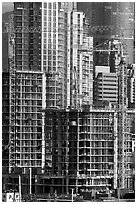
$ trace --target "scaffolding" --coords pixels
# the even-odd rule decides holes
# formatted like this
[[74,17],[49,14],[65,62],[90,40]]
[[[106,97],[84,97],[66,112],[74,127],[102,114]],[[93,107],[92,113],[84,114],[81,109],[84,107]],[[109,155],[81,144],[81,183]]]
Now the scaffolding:
[[[77,193],[81,190],[85,188],[89,190],[96,189],[106,189],[106,187],[112,187],[113,185],[114,171],[116,163],[114,165],[114,143],[117,138],[117,133],[114,133],[114,127],[118,124],[115,124],[114,115],[115,111],[111,110],[99,110],[101,109],[85,111],[77,110],[50,110],[46,109],[45,112],[45,131],[46,151],[45,155],[47,164],[45,174],[49,179],[52,178],[52,184],[48,185],[52,188],[52,191],[59,190],[59,185],[63,192],[69,193],[71,188],[74,188]],[[58,177],[58,186],[56,180]]]
[[[9,144],[10,142],[9,151],[9,170],[10,174],[12,170],[12,167],[14,167],[15,163],[15,150],[16,146],[15,142],[16,128],[16,94],[15,87],[16,81],[16,77],[15,60],[15,35],[13,31],[11,30],[10,29],[9,36],[9,63],[10,69],[9,67],[10,73],[10,118],[9,123],[10,121],[9,134]],[[11,24],[13,23],[13,19],[11,15]],[[11,28],[12,24],[10,27]]]
[[110,110],[106,110],[102,111],[98,109],[96,110],[93,109],[87,113],[83,111],[84,112],[79,113],[79,149],[79,156],[78,181],[78,185],[81,190],[87,190],[85,189],[91,190],[93,189],[106,190],[107,186],[112,188],[114,184],[113,183],[112,178],[114,178],[114,145],[114,141],[116,138],[114,135],[114,126],[117,124],[114,124],[114,111]]
[[28,71],[17,71],[16,76],[17,74],[16,87],[17,94],[16,101],[16,116],[17,114],[16,120],[18,127],[18,138],[19,142],[17,146],[18,146],[18,158],[16,158],[17,165],[21,166],[22,167],[28,166],[29,167],[35,167],[39,168],[41,167],[42,159],[42,112],[41,114],[42,106],[42,72]]
[[114,40],[107,40],[99,45],[94,49],[89,50],[81,49],[81,52],[99,52],[99,53],[103,52],[107,52],[109,57],[111,52],[115,55],[116,59],[114,64],[115,68],[115,72],[118,74],[119,86],[119,97],[118,106],[116,110],[118,117],[118,125],[119,123],[118,132],[118,150],[117,148],[118,154],[118,164],[117,173],[118,183],[120,183],[115,185],[115,186],[119,185],[119,188],[125,188],[128,186],[127,183],[126,175],[128,163],[128,157],[126,151],[127,145],[126,147],[127,130],[127,104],[127,67],[125,59],[126,59],[126,51],[127,50],[123,49],[124,45],[124,39],[123,37],[122,42],[118,40],[120,39]]
[[[53,113],[51,109],[51,115],[45,110],[46,115],[49,117],[54,117],[54,122],[56,121],[56,128],[60,131],[53,131],[53,123],[50,124],[52,131],[45,135],[45,140],[50,134],[50,144],[52,141],[51,149],[48,155],[50,154],[50,161],[53,170],[57,166],[65,169],[62,175],[65,187],[63,191],[68,192],[70,188],[75,188],[77,193],[80,189],[106,189],[106,187],[111,188],[124,188],[127,186],[126,181],[126,176],[128,160],[127,152],[125,153],[126,148],[127,128],[127,107],[126,90],[127,84],[126,65],[123,59],[122,43],[116,40],[111,42],[107,41],[106,47],[102,49],[99,47],[94,50],[80,50],[83,52],[108,52],[109,55],[111,51],[120,53],[120,58],[117,59],[117,71],[119,79],[119,105],[112,108],[96,109],[89,108],[85,109],[77,109],[63,110],[58,110]],[[60,155],[66,155],[63,161],[59,155]],[[77,91],[76,81],[74,80],[75,84],[75,91]],[[55,188],[54,178],[51,182]],[[53,155],[55,148],[58,153]],[[45,128],[48,124],[45,120]],[[53,119],[51,120],[46,117],[50,123]],[[57,167],[58,173],[61,171]],[[56,137],[56,141],[52,140]],[[119,45],[113,47],[112,45]],[[76,76],[76,70],[74,70],[75,74]],[[52,177],[54,174],[52,170]],[[77,79],[75,75],[74,79]],[[73,114],[73,120],[71,118]],[[60,135],[64,134],[63,137]],[[59,179],[59,174],[57,176]],[[47,145],[48,147],[48,140]]]
[[[33,168],[37,167],[41,171],[43,163],[44,158],[43,125],[42,111],[43,89],[43,72],[41,68],[41,49],[37,49],[41,47],[41,37],[40,39],[41,32],[31,32],[31,30],[25,32],[24,28],[22,23],[20,27],[18,23],[19,18],[21,23],[25,21],[26,25],[29,26],[29,20],[35,18],[34,27],[38,27],[40,22],[41,14],[39,11],[41,4],[33,4],[15,3],[14,16],[14,20],[12,16],[9,28],[9,53],[10,75],[10,122],[9,139],[10,143],[9,148],[9,172],[11,173],[13,168],[16,166],[25,170],[27,168]],[[35,9],[34,15],[32,15],[32,5]]]

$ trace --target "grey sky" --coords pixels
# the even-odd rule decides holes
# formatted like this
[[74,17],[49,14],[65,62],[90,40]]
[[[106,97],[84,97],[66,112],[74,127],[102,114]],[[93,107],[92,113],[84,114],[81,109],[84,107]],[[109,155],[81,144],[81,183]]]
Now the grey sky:
[[2,13],[8,12],[13,10],[13,3],[11,2],[2,2]]

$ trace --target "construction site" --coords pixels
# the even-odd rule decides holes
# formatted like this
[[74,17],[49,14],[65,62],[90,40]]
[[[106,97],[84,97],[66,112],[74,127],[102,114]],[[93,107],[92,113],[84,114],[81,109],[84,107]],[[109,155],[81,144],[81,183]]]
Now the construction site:
[[[47,67],[43,63],[47,63],[44,45],[40,42],[48,37],[42,33],[27,33],[17,32],[15,34],[12,28],[13,23],[17,29],[30,14],[30,22],[33,22],[31,10],[36,9],[35,16],[36,20],[33,27],[38,26],[41,18],[41,4],[37,3],[28,4],[23,7],[23,14],[20,12],[22,4],[16,3],[14,16],[11,17],[8,34],[8,48],[9,70],[3,73],[3,144],[3,180],[2,184],[3,192],[11,190],[19,192],[22,197],[28,194],[45,195],[51,195],[56,194],[61,195],[74,193],[82,195],[83,192],[90,192],[92,198],[98,192],[104,192],[109,195],[111,191],[116,191],[117,196],[121,189],[135,192],[135,167],[134,163],[135,147],[135,112],[134,108],[129,108],[128,95],[128,67],[126,62],[127,52],[124,47],[125,43],[124,39],[112,38],[101,43],[93,47],[93,38],[88,36],[86,31],[81,31],[85,34],[82,41],[83,45],[76,43],[81,33],[74,29],[72,30],[75,34],[75,38],[71,39],[68,54],[65,50],[70,36],[66,36],[66,31],[60,32],[58,42],[63,39],[66,44],[62,43],[60,49],[48,50],[49,64],[54,56],[59,57],[56,63],[59,62],[54,68],[48,64]],[[88,24],[83,14],[75,10],[71,12],[74,21],[76,17],[87,30]],[[109,73],[105,66],[95,68],[96,64],[99,60],[100,52],[103,60],[107,62]],[[65,12],[61,9],[60,11],[59,24],[65,23]],[[70,55],[69,61],[66,61],[66,54]],[[98,99],[96,100],[97,93],[100,93]],[[46,3],[42,8],[46,10]],[[103,93],[107,94],[103,99]],[[27,42],[30,43],[28,48]]]
[[[134,149],[134,131],[133,133],[134,125],[134,110],[127,110],[127,131],[125,134],[126,142],[124,152],[124,174],[122,174],[121,158],[121,154],[119,154],[120,148],[118,148],[118,143],[122,140],[119,138],[118,123],[118,110],[107,107],[103,109],[99,108],[94,108],[84,107],[83,110],[53,110],[49,109],[45,110],[45,145],[45,165],[43,169],[43,173],[36,168],[32,168],[31,177],[31,193],[36,195],[45,194],[52,194],[56,192],[58,194],[70,194],[73,188],[75,193],[80,194],[85,191],[92,192],[92,196],[96,191],[106,191],[114,189],[124,189],[121,185],[120,179],[123,179],[125,187],[133,191],[134,187],[133,179],[134,173],[133,161],[132,161]],[[18,174],[20,174],[22,179],[22,196],[26,192],[30,193],[30,170],[22,171],[21,168],[17,168],[14,173],[8,181],[11,188],[16,187],[18,190]]]
[[[115,145],[116,147],[117,137],[113,133],[117,134],[114,128],[114,123],[116,123],[114,116],[114,111],[110,110],[87,110],[82,111],[74,110],[62,110],[57,111],[47,110],[45,112],[46,119],[45,124],[46,124],[45,129],[47,134],[46,141],[46,150],[45,155],[46,167],[46,171],[48,168],[48,171],[44,173],[51,175],[53,182],[51,184],[51,188],[55,188],[57,192],[62,190],[64,191],[59,193],[67,192],[66,193],[70,192],[73,187],[76,193],[80,193],[80,190],[87,190],[98,189],[102,190],[108,187],[114,188],[112,187],[116,184],[117,180],[114,176],[114,172],[113,171],[117,161],[113,151]],[[56,183],[56,178],[60,178],[60,182]],[[50,155],[52,155],[52,160],[50,156]]]

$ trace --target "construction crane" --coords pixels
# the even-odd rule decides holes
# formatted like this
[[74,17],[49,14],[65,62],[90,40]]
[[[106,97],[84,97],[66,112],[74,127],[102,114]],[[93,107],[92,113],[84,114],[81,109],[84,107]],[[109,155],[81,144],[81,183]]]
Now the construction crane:
[[127,160],[125,151],[126,147],[125,143],[126,139],[127,125],[127,116],[126,112],[127,108],[127,67],[125,62],[123,58],[122,57],[119,67],[119,84],[120,82],[119,89],[119,111],[118,115],[119,121],[119,173],[121,180],[121,188],[124,188],[125,186],[125,179],[126,177],[125,170],[127,167],[127,163],[126,165]]
[[[75,47],[81,52],[88,52],[86,53],[90,52],[88,53],[101,52],[116,52],[120,51],[121,52],[121,56],[123,56],[122,52],[124,51],[121,46],[123,46],[121,42],[118,40],[123,38],[117,38],[113,39],[113,37],[110,41],[110,39],[105,41],[104,42],[99,44],[94,47],[96,48],[91,49],[87,49],[82,46],[80,47]],[[113,47],[117,45],[120,45],[121,49],[120,50],[113,48],[114,49],[110,48],[113,46]],[[101,48],[103,47],[101,46],[106,46],[106,49],[105,47]]]
[[[118,56],[119,55],[123,55],[121,53],[121,47],[120,49],[116,48],[117,43],[120,47],[122,46],[121,42],[120,42],[117,40],[111,41],[113,40],[106,40],[105,42],[101,43],[94,48],[92,49],[87,49],[86,47],[82,46],[73,45],[72,48],[77,49],[77,51],[81,54],[85,53],[84,54],[84,55],[88,54],[105,52],[106,54],[107,52],[109,56],[111,52],[116,52]],[[71,108],[77,109],[79,105],[78,102],[79,102],[78,99],[79,99],[78,92],[78,83],[79,85],[78,77],[78,73],[77,66],[74,66],[72,72],[73,83],[72,84],[72,94],[73,98],[72,96]],[[120,63],[120,60],[119,61]]]
[[[74,49],[78,49],[77,50],[80,54],[84,54],[86,56],[87,53],[88,55],[94,53],[98,52],[99,53],[104,52],[108,53],[109,56],[110,54],[110,52],[118,52],[119,50],[115,48],[114,49],[114,44],[117,42],[115,40],[115,43],[113,42],[113,47],[112,45],[112,41],[108,40],[104,41],[106,42],[101,43],[94,48],[92,49],[87,49],[87,47],[83,46],[72,45],[73,50]],[[72,72],[72,97],[73,95],[71,102],[71,108],[77,109],[79,105],[78,102],[79,102],[78,99],[79,99],[78,92],[78,83],[79,85],[78,77],[78,73],[77,66],[74,66]]]

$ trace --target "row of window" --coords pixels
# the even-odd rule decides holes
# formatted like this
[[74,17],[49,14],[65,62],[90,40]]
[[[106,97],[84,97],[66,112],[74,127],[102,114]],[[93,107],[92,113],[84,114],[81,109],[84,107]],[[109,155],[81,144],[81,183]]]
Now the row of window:
[[80,141],[79,144],[79,146],[83,146],[85,144],[88,148],[88,146],[101,147],[113,147],[114,143],[113,145],[113,141],[84,141],[86,142]]
[[53,10],[49,9],[48,10],[44,9],[44,14],[45,16],[44,21],[46,18],[48,13],[48,16],[52,17],[50,16],[56,16],[56,10],[54,8]]
[[[117,92],[118,91],[118,87],[112,88],[114,87],[108,88],[110,87],[104,88],[106,87],[98,87],[98,90],[103,90],[101,89],[106,90],[115,90]],[[105,92],[104,91],[104,93],[105,93]]]
[[52,3],[51,3],[47,2],[49,3],[44,2],[44,8],[53,9],[51,8],[56,9],[57,5],[58,4],[54,2]]
[[[18,93],[19,95],[20,90],[21,92],[21,93],[26,92],[31,92],[29,93],[33,92],[37,92],[35,93],[40,92],[42,92],[42,87],[37,87],[37,84],[36,87],[31,87],[27,86],[26,88],[26,86],[22,86],[22,92],[21,89],[21,88],[19,85],[16,89],[16,90]],[[8,89],[7,88],[7,90],[8,90]]]
[[80,156],[79,161],[80,162],[86,163],[91,162],[95,162],[93,163],[100,162],[109,162],[107,161],[111,162],[109,161],[113,162],[113,158],[109,159],[111,158],[107,159],[106,157],[107,156],[103,157],[92,157],[89,159],[82,159]]
[[85,133],[83,132],[87,132],[91,133],[89,132],[96,133],[102,132],[100,133],[104,132],[102,133],[107,133],[107,134],[112,131],[111,128],[112,127],[104,126],[100,127],[102,126],[93,126],[89,127],[91,126],[86,127],[80,126],[79,129],[79,131]]
[[79,164],[79,169],[87,169],[85,170],[92,169],[99,169],[97,170],[102,171],[104,169],[108,170],[108,162],[113,162],[113,157],[109,157],[105,158],[107,157],[103,157],[102,156],[103,160],[102,162],[106,162],[104,164],[99,162],[100,163],[92,164]]
[[24,160],[24,157],[23,159],[19,157],[17,161],[16,160],[17,165],[26,166],[33,166],[37,167],[35,166],[41,167],[41,158],[40,161],[35,160],[37,159],[31,160],[29,158],[29,161],[27,156]]
[[98,81],[105,83],[105,82],[109,82],[111,84],[115,82],[119,83],[118,82],[118,80],[114,80],[113,78],[108,80],[106,79],[98,79]]
[[99,118],[101,119],[95,119],[91,121],[90,119],[82,119],[84,120],[80,119],[79,120],[79,125],[85,125],[85,126],[89,125],[98,126],[96,125],[101,126],[106,126],[110,127],[108,126],[112,124],[110,122],[108,117],[108,119],[102,118],[104,119]]
[[98,86],[103,86],[101,85],[105,86],[109,86],[107,85],[112,86],[116,86],[117,89],[118,84],[116,83],[112,84],[108,83],[110,84],[106,83],[101,84],[103,83],[98,83]]
[[[108,154],[112,154],[114,150],[112,149],[91,149],[91,154],[95,155],[100,154],[104,155]],[[82,155],[87,156],[87,154],[90,154],[90,149],[83,149],[85,150],[80,149],[79,151],[79,155]],[[94,141],[93,143],[95,143]]]
[[42,127],[36,127],[38,128],[34,127],[31,127],[31,131],[30,128],[26,127],[22,127],[22,128],[21,132],[19,128],[18,129],[19,134],[20,133],[24,133],[22,132],[27,133],[28,133],[28,138],[29,137],[33,138],[32,137],[32,136],[29,135],[29,133],[37,132],[35,133],[39,132],[40,134],[42,131]]

